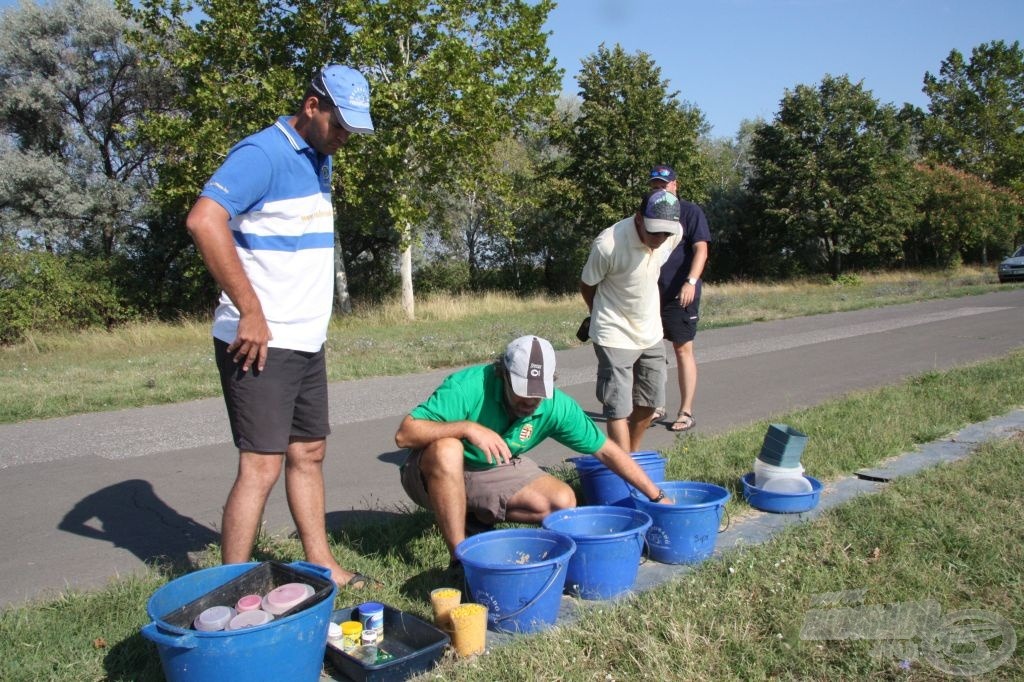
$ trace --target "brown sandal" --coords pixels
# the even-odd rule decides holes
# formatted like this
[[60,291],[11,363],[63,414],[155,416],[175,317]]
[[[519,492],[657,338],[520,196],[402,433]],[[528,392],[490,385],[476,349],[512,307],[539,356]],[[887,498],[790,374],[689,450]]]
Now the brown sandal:
[[681,410],[677,415],[676,420],[670,425],[669,429],[674,432],[684,432],[693,428],[696,423],[692,414],[686,411]]
[[377,580],[356,571],[349,580],[338,587],[342,587],[359,590],[371,587],[377,589],[383,587],[383,583],[381,581]]
[[648,426],[649,427],[653,426],[661,421],[665,416],[665,410],[661,407],[657,407],[652,414],[651,420]]

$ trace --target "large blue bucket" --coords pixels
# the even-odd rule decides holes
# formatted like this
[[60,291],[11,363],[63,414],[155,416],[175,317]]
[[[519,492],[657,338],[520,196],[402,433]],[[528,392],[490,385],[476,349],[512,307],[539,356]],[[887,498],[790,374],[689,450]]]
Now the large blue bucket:
[[498,632],[527,633],[545,629],[556,622],[570,557],[576,550],[576,543],[568,536],[544,529],[499,529],[468,538],[457,545],[455,555],[462,564],[467,585],[473,601],[488,606],[488,628]]
[[647,512],[615,506],[585,506],[555,512],[546,517],[541,524],[544,528],[570,536],[576,542],[577,550],[570,558],[564,591],[584,599],[611,599],[628,591],[635,582],[643,549],[644,535],[653,523]]
[[[593,506],[610,505],[626,507],[635,507],[630,494],[634,489],[623,479],[608,468],[597,457],[590,455],[568,458],[575,466],[579,475],[586,504]],[[666,459],[656,451],[639,451],[630,454],[634,460],[654,482],[662,482],[665,478]]]
[[689,564],[698,563],[708,558],[714,550],[721,521],[730,494],[725,488],[707,483],[688,481],[668,481],[660,484],[669,499],[675,500],[673,504],[652,503],[639,493],[632,496],[637,508],[649,514],[653,522],[646,535],[650,550],[650,558],[661,563],[674,564]]
[[[280,680],[318,682],[322,669],[328,625],[337,588],[332,586],[328,596],[310,607],[266,624],[240,630],[208,632],[183,628],[162,620],[163,616],[213,591],[259,564],[253,563],[225,565],[197,571],[173,580],[157,590],[148,601],[147,612],[152,621],[142,628],[141,634],[156,644],[166,679],[170,682],[227,682],[238,679],[248,682]],[[329,569],[304,562],[295,562],[287,566],[295,571],[322,580],[331,578]]]

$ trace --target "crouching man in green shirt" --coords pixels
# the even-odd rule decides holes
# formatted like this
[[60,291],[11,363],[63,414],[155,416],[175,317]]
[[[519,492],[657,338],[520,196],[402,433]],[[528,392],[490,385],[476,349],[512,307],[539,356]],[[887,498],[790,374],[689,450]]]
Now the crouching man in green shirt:
[[417,406],[403,420],[394,438],[397,445],[410,451],[401,469],[402,485],[414,503],[433,511],[450,553],[472,531],[491,526],[498,521],[537,523],[554,511],[577,506],[574,492],[570,486],[540,469],[534,461],[522,456],[549,436],[576,453],[593,453],[602,463],[653,501],[665,501],[663,492],[625,451],[604,435],[571,397],[553,387],[556,354],[548,340],[526,335],[509,343],[503,356],[491,364],[472,366],[448,376],[429,398]]

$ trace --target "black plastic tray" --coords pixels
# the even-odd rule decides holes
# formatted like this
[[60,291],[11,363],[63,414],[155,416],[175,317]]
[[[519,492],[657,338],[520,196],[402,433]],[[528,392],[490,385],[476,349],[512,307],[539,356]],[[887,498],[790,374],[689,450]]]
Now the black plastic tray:
[[[441,657],[450,641],[449,635],[435,626],[407,613],[384,604],[384,639],[378,644],[379,648],[395,656],[392,660],[376,664],[367,664],[328,643],[325,654],[335,670],[354,682],[394,682],[407,679],[433,668]],[[350,620],[357,620],[357,606],[332,611],[331,621],[338,623]]]
[[314,594],[282,614],[275,616],[275,619],[283,618],[306,609],[322,601],[332,593],[333,585],[331,581],[311,573],[301,572],[286,564],[275,561],[263,562],[213,590],[186,604],[162,616],[160,620],[170,625],[185,629],[192,629],[194,619],[206,609],[218,605],[228,606],[233,608],[240,598],[249,594],[265,595],[274,589],[288,583],[299,582],[311,585],[315,590]]

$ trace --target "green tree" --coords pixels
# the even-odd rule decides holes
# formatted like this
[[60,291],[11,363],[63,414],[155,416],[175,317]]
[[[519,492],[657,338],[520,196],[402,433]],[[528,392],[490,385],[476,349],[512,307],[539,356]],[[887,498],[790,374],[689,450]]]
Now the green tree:
[[431,3],[424,0],[397,0],[390,2],[369,3],[353,37],[355,59],[370,66],[375,112],[379,112],[378,133],[369,143],[373,172],[381,179],[370,192],[385,208],[398,238],[403,307],[410,318],[414,316],[411,264],[412,245],[421,239],[429,210],[419,188],[435,188],[463,194],[472,186],[488,183],[478,172],[487,167],[496,143],[511,133],[524,128],[552,107],[560,73],[548,56],[543,23],[554,4],[548,0],[530,4],[516,0],[455,0]]
[[990,252],[1000,255],[1010,252],[1013,248],[1024,217],[1020,198],[1009,190],[995,186],[972,174],[948,166],[920,163],[914,170],[923,188],[920,209],[921,219],[907,236],[907,259],[912,265],[948,267],[967,262],[987,263]]
[[758,126],[764,123],[760,120],[743,120],[734,138],[703,139],[701,144],[709,164],[708,200],[704,208],[712,232],[713,254],[705,269],[704,280],[751,275],[750,267],[761,261],[755,247],[757,224],[750,207],[750,198],[747,185],[751,172],[751,151],[753,136]]
[[[562,234],[551,235],[571,250],[560,255],[550,264],[569,279],[556,288],[574,289],[590,243],[600,231],[635,211],[647,184],[647,172],[655,163],[671,164],[677,172],[680,196],[696,201],[705,200],[706,174],[705,161],[699,151],[697,138],[709,129],[702,113],[696,107],[678,99],[678,92],[670,92],[658,66],[647,53],[627,54],[619,44],[609,49],[603,43],[595,54],[585,59],[577,79],[581,101],[577,116],[563,118],[555,132],[555,141],[564,147],[568,158],[560,160],[562,217],[566,224]],[[572,192],[564,192],[566,186],[575,186]]]
[[1008,45],[1001,40],[975,46],[967,63],[959,51],[953,49],[942,63],[938,76],[926,72],[923,90],[930,99],[929,112],[923,123],[924,134],[922,144],[938,161],[997,185],[1013,189],[1019,194],[1024,194],[1024,51],[1017,40]]
[[172,90],[162,107],[151,109],[140,127],[140,136],[163,152],[157,166],[158,182],[152,194],[154,210],[140,248],[139,278],[146,277],[155,306],[163,312],[208,310],[215,298],[215,286],[182,224],[199,191],[236,141],[270,124],[277,116],[293,113],[313,71],[324,63],[327,46],[336,45],[343,50],[347,20],[334,3],[322,3],[319,12],[306,0],[285,4],[264,0],[199,0],[193,3],[174,0],[116,1],[120,10],[135,22],[128,38],[140,50],[147,65],[166,65]]
[[530,286],[524,280],[532,253],[526,247],[518,226],[537,205],[535,189],[535,165],[527,145],[520,137],[510,135],[495,144],[490,156],[485,159],[486,165],[477,167],[453,188],[446,187],[428,200],[432,206],[431,216],[440,240],[446,248],[438,250],[451,267],[464,268],[467,275],[465,286],[480,289],[499,287],[522,291]]
[[0,20],[0,129],[11,143],[0,152],[0,203],[7,221],[16,227],[23,246],[37,246],[53,252],[79,252],[110,257],[122,244],[125,233],[138,226],[151,180],[154,148],[134,143],[133,131],[146,113],[158,109],[165,95],[166,74],[140,62],[139,55],[123,38],[128,24],[109,2],[102,0],[57,0],[48,4],[22,3],[18,8],[6,10]]
[[495,142],[551,104],[559,75],[548,55],[543,24],[553,4],[548,0],[532,3],[515,0],[371,0],[366,2],[301,0],[284,4],[271,0],[202,0],[195,5],[206,17],[192,26],[187,22],[187,7],[174,0],[149,0],[135,7],[122,0],[152,37],[148,50],[173,62],[184,79],[176,113],[155,123],[153,132],[176,150],[160,177],[163,196],[182,211],[232,142],[290,109],[314,69],[332,60],[361,68],[370,79],[376,136],[351,141],[337,156],[335,178],[338,229],[342,244],[359,266],[376,267],[373,288],[385,281],[396,247],[400,253],[403,301],[408,316],[414,315],[411,263],[411,246],[420,239],[429,212],[424,200],[431,190],[467,177],[483,162]]
[[869,91],[845,77],[826,76],[817,87],[800,85],[785,94],[773,122],[756,129],[751,156],[752,173],[749,185],[761,222],[760,257],[771,274],[825,271],[836,278],[848,267],[873,267],[890,265],[900,258],[902,237],[914,217],[914,201],[908,176],[910,168],[907,153],[910,127],[899,121],[892,105],[880,106]]

